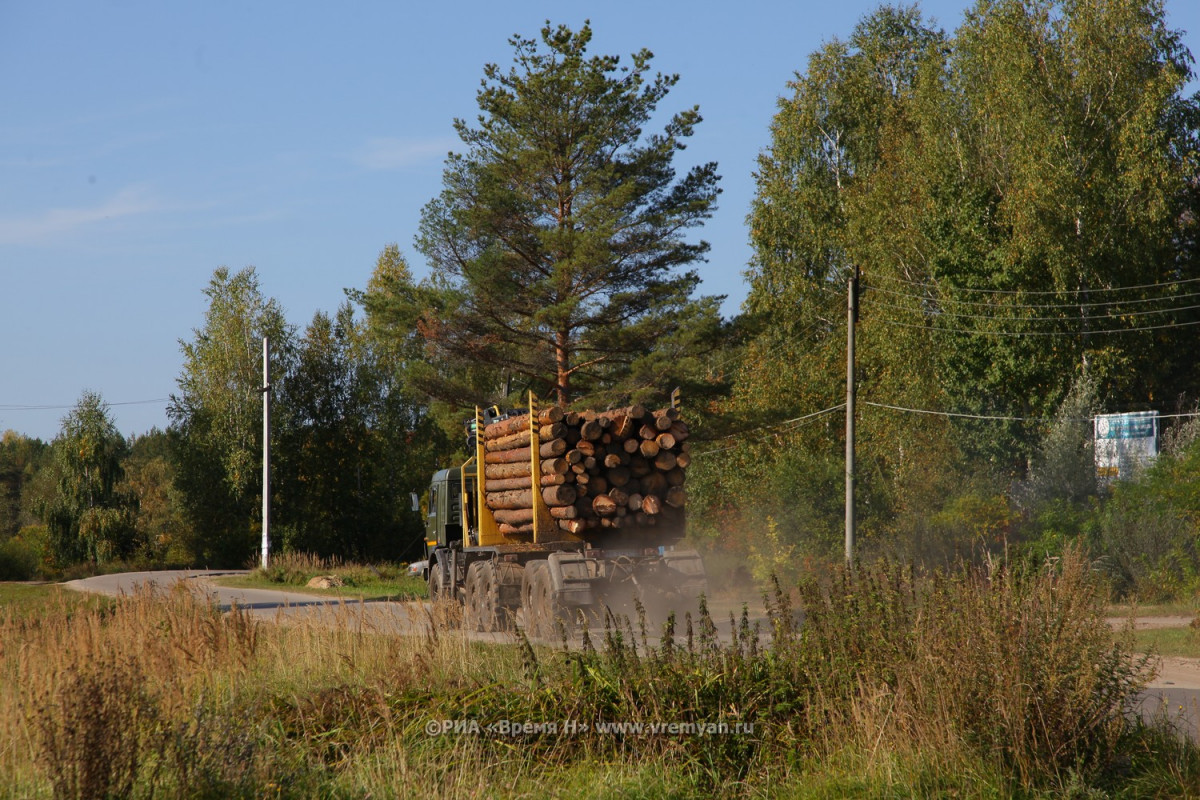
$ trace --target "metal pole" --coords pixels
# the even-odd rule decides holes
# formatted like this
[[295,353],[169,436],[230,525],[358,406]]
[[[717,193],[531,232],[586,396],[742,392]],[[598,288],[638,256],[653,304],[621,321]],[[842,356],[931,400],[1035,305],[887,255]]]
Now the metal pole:
[[848,281],[847,356],[845,462],[845,558],[848,566],[853,566],[856,527],[855,510],[855,405],[856,398],[855,375],[855,325],[857,318],[858,270],[856,266],[854,274]]
[[268,568],[270,543],[269,529],[270,525],[270,397],[271,393],[269,351],[269,336],[263,336],[263,434],[262,523],[261,566],[264,570]]

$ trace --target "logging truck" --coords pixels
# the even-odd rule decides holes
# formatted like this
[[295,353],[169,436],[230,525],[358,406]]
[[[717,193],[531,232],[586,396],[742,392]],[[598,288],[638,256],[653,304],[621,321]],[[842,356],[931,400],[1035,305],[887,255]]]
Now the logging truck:
[[554,405],[539,409],[531,394],[528,409],[501,412],[497,407],[477,411],[467,427],[470,457],[465,463],[437,472],[431,481],[426,522],[427,576],[431,601],[460,603],[465,628],[491,633],[519,625],[532,637],[547,639],[573,634],[584,621],[602,624],[605,611],[630,614],[638,601],[654,617],[689,610],[708,588],[703,564],[697,552],[676,546],[685,535],[684,480],[690,457],[687,425],[680,419],[677,390],[669,407],[653,412],[640,405],[602,412],[566,412]]

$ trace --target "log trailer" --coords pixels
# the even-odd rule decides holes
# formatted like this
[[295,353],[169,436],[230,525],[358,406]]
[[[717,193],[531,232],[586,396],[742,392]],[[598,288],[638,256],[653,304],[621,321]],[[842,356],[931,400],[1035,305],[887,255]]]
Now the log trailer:
[[565,413],[555,405],[539,410],[531,394],[527,411],[478,410],[468,429],[468,443],[475,454],[463,464],[436,472],[431,481],[425,530],[430,600],[460,603],[465,628],[485,632],[502,631],[519,624],[532,637],[547,639],[574,632],[582,619],[599,622],[606,609],[631,614],[636,599],[654,617],[694,609],[697,598],[708,589],[702,560],[696,551],[677,547],[685,532],[683,476],[690,459],[686,424],[679,419],[677,390],[669,408],[649,413],[642,405],[606,412]]

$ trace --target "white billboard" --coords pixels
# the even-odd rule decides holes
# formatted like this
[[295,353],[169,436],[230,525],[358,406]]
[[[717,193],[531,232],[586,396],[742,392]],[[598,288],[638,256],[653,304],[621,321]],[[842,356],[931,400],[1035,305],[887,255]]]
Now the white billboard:
[[1137,469],[1152,462],[1158,454],[1158,411],[1145,411],[1114,414],[1097,415],[1094,419],[1094,446],[1097,477],[1104,481],[1130,478]]

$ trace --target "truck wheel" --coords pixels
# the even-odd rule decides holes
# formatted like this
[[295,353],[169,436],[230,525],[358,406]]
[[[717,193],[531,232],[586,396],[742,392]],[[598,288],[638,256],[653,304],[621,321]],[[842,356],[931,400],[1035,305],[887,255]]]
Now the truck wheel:
[[529,580],[528,599],[526,606],[526,620],[533,618],[529,628],[535,638],[553,640],[560,637],[560,626],[569,638],[574,634],[574,611],[557,600],[554,591],[548,563],[540,560],[525,567],[528,576],[532,567],[533,573]]
[[430,569],[428,577],[428,593],[430,602],[436,603],[445,593],[443,582],[442,568],[440,564],[434,563]]
[[510,615],[508,611],[501,603],[501,576],[496,564],[491,561],[476,561],[469,567],[466,582],[466,596],[465,605],[466,625],[468,630],[490,633],[506,629]]
[[540,613],[541,608],[535,599],[535,580],[538,572],[547,570],[547,565],[545,561],[531,561],[525,566],[521,588],[521,606],[524,622],[523,628],[530,637],[539,637],[542,623]]

